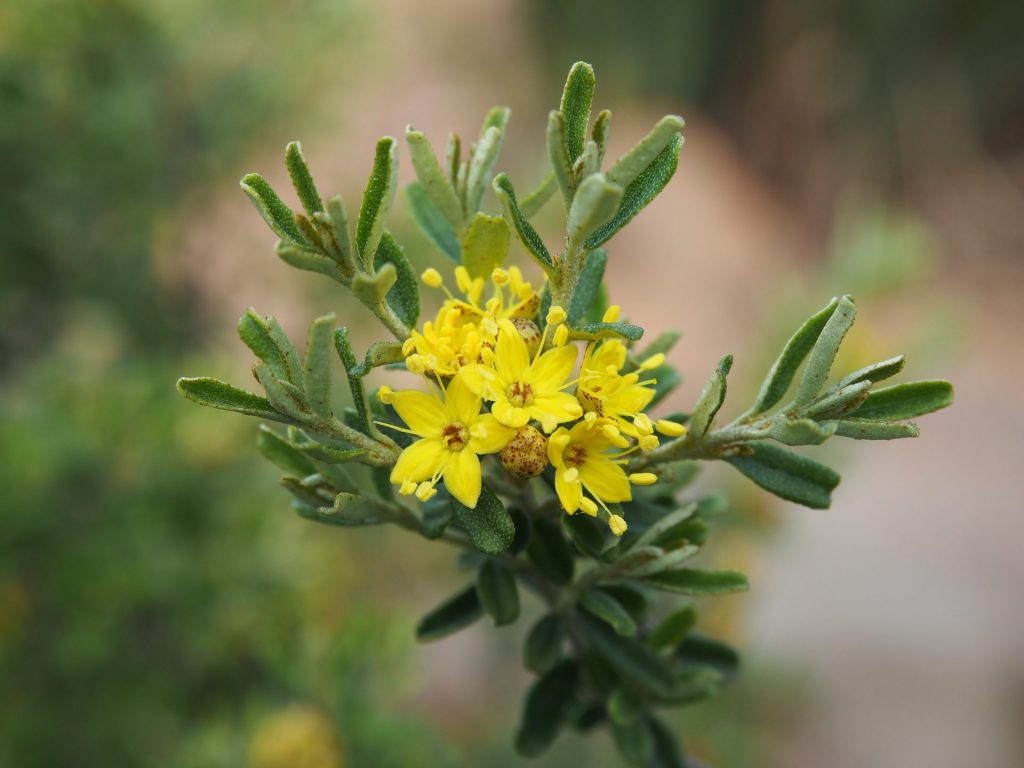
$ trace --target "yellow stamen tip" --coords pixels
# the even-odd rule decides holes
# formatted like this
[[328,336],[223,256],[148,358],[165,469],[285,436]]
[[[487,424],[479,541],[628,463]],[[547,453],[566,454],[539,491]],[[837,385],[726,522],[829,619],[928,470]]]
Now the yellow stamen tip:
[[508,284],[510,280],[509,272],[499,267],[494,269],[491,276],[492,280],[496,286],[502,287]]
[[619,319],[621,312],[620,306],[616,305],[611,305],[606,310],[602,319],[605,323],[615,322]]
[[417,489],[417,484],[409,479],[403,480],[399,490],[400,495],[412,495]]
[[665,419],[661,419],[656,422],[655,426],[658,432],[668,437],[679,437],[685,434],[687,430],[684,425]]
[[655,435],[643,435],[638,440],[638,444],[642,451],[649,451],[657,448],[659,444],[659,438]]
[[426,369],[426,364],[423,357],[417,353],[406,358],[406,368],[412,373],[419,375],[425,374]]
[[439,288],[443,283],[443,279],[440,273],[435,268],[429,268],[421,274],[421,281],[430,288]]
[[426,502],[437,493],[436,489],[428,482],[423,482],[416,488],[415,495],[421,502]]
[[620,515],[611,515],[609,518],[609,526],[613,534],[617,536],[622,536],[626,531],[628,527],[626,521]]
[[567,342],[569,337],[569,328],[564,324],[559,324],[555,332],[553,338],[554,345],[558,347],[564,346]]
[[578,469],[574,467],[571,467],[565,471],[563,475],[563,480],[568,483],[576,482],[579,478],[579,473]]
[[583,512],[592,517],[597,515],[598,509],[597,504],[591,499],[587,497],[582,497],[580,503],[580,508]]
[[657,482],[658,478],[654,473],[644,472],[637,472],[629,475],[629,481],[635,485],[645,486],[652,485]]
[[379,388],[377,395],[379,401],[385,404],[390,404],[394,402],[394,392],[389,386],[385,385]]
[[551,307],[548,312],[546,318],[547,325],[555,325],[566,322],[567,317],[567,312],[561,307],[556,305]]
[[650,370],[659,367],[664,363],[665,359],[664,353],[658,353],[644,360],[639,367],[643,370]]

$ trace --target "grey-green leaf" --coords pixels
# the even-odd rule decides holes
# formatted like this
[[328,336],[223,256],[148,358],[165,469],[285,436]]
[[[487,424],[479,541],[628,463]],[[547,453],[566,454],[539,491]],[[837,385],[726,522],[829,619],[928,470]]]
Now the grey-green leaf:
[[494,181],[494,189],[502,204],[506,220],[524,248],[545,270],[550,270],[554,266],[550,255],[540,236],[519,209],[514,189],[506,174],[499,174]]
[[903,383],[872,391],[862,404],[850,414],[851,418],[859,420],[898,421],[917,417],[947,407],[953,402],[954,395],[952,383],[942,380],[926,380]]
[[696,623],[697,615],[696,609],[692,606],[685,606],[664,619],[647,639],[648,644],[654,648],[672,647],[681,643]]
[[639,340],[643,335],[644,329],[637,325],[618,322],[612,323],[588,323],[572,326],[570,330],[570,338],[574,340],[595,340],[607,338],[621,338],[633,341]]
[[496,554],[506,551],[511,544],[515,533],[514,522],[498,497],[485,485],[475,508],[468,508],[452,496],[451,502],[452,508],[459,523],[466,531],[472,542],[479,550],[488,554]]
[[270,185],[258,173],[249,173],[241,179],[240,186],[268,225],[280,238],[288,240],[303,246],[305,242],[294,221],[294,213],[279,197]]
[[555,667],[562,659],[564,654],[563,649],[565,638],[565,629],[562,617],[556,614],[548,614],[535,623],[528,633],[524,645],[524,666],[529,670],[538,674],[542,674]]
[[528,557],[547,579],[559,585],[571,584],[574,570],[574,559],[569,545],[562,532],[561,526],[546,518],[539,518],[534,521],[534,532],[527,549]]
[[326,420],[333,414],[331,400],[331,342],[336,316],[332,313],[312,321],[309,331],[303,367],[304,389],[307,401],[314,412]]
[[385,231],[380,239],[374,264],[379,271],[389,264],[394,267],[397,279],[386,295],[387,303],[407,328],[414,328],[418,322],[420,310],[420,297],[417,277],[402,248],[389,231]]
[[851,297],[844,296],[839,299],[834,312],[826,323],[808,357],[803,374],[798,384],[794,401],[796,405],[803,405],[812,401],[822,389],[828,377],[833,361],[844,338],[854,321],[856,310]]
[[668,695],[672,687],[672,670],[668,662],[645,644],[633,638],[624,637],[616,633],[604,622],[581,612],[579,617],[584,636],[589,646],[621,675],[634,685],[653,692]]
[[335,260],[315,252],[305,247],[301,247],[282,240],[278,242],[275,249],[278,256],[288,265],[301,270],[313,272],[325,275],[339,282],[345,283],[345,277]]
[[396,194],[398,166],[396,141],[390,137],[384,137],[378,141],[372,170],[365,188],[356,229],[356,247],[368,271],[372,266],[377,248],[385,229],[385,221]]
[[257,447],[261,454],[270,461],[284,471],[300,477],[304,477],[315,473],[316,469],[312,462],[306,456],[283,437],[265,425],[260,424],[257,438]]
[[575,183],[571,161],[567,153],[565,138],[565,119],[563,113],[553,110],[549,115],[546,137],[549,158],[557,184],[561,191],[566,210],[569,210],[574,195]]
[[422,188],[437,210],[445,219],[452,229],[456,231],[462,226],[464,215],[461,203],[451,181],[445,174],[440,165],[432,147],[425,134],[408,126],[406,130],[406,137],[410,151],[411,160]]
[[799,419],[781,418],[774,418],[767,435],[783,444],[791,446],[812,445],[819,445],[824,442],[836,432],[836,425],[835,421],[818,422],[808,418]]
[[239,389],[219,380],[207,377],[182,377],[177,382],[177,389],[185,398],[202,405],[241,413],[271,420],[287,422],[291,421],[275,410],[267,399]]
[[651,759],[654,749],[653,735],[646,720],[641,718],[628,725],[621,724],[612,720],[612,733],[615,744],[620,754],[630,765],[645,768]]
[[605,243],[643,209],[662,191],[677,170],[679,155],[682,145],[682,137],[677,135],[670,142],[647,168],[631,183],[625,189],[621,205],[613,218],[590,235],[585,242],[586,249],[593,249]]
[[474,213],[479,210],[483,194],[489,183],[498,159],[503,139],[503,130],[495,126],[487,127],[477,145],[471,159],[467,178],[466,201],[466,209],[467,215]]
[[697,440],[703,437],[710,427],[727,394],[727,376],[733,363],[733,355],[726,355],[721,358],[715,371],[705,385],[690,418],[686,440]]
[[478,597],[483,608],[491,617],[495,626],[502,626],[513,623],[519,617],[520,607],[519,595],[514,575],[507,567],[495,560],[488,558],[482,565],[478,573],[477,586]]
[[647,135],[612,166],[606,174],[609,182],[626,187],[639,177],[650,165],[679,134],[684,125],[683,118],[673,115],[667,115],[661,119]]
[[754,404],[746,415],[757,415],[770,409],[780,401],[790,386],[800,366],[817,341],[828,321],[836,310],[839,300],[834,298],[827,306],[809,318],[787,342],[782,352],[769,371],[763,383]]
[[749,588],[747,578],[741,573],[734,571],[681,568],[654,574],[643,580],[646,584],[660,590],[696,596],[724,594],[745,591]]
[[597,299],[604,276],[607,262],[607,252],[603,249],[598,249],[587,256],[580,274],[569,306],[567,311],[569,325],[578,324],[585,316],[588,310]]
[[558,186],[558,182],[553,171],[545,175],[545,176],[537,187],[525,196],[520,202],[520,208],[522,213],[525,217],[530,218],[536,214],[550,198]]
[[589,235],[608,222],[616,213],[623,198],[624,188],[619,185],[611,182],[602,174],[596,173],[584,179],[580,184],[573,198],[568,217],[568,228],[569,248],[575,252]]
[[307,213],[311,216],[315,213],[324,210],[323,203],[314,183],[299,142],[293,141],[286,146],[285,162],[292,182],[300,201]]
[[515,738],[515,750],[524,757],[537,757],[548,749],[557,736],[575,699],[576,690],[579,683],[579,669],[573,661],[565,661],[537,680],[531,687],[525,699],[521,719]]
[[432,243],[447,256],[457,263],[461,263],[461,247],[455,230],[429,198],[421,182],[415,181],[406,185],[405,190],[406,201],[415,222]]
[[893,422],[863,421],[855,419],[849,419],[836,422],[836,435],[853,439],[866,440],[887,440],[918,437],[920,433],[919,427],[910,422]]
[[585,589],[580,595],[580,604],[591,614],[609,624],[619,635],[628,636],[635,634],[637,627],[633,619],[623,606],[607,591],[595,586]]
[[462,253],[462,261],[471,277],[489,279],[494,269],[502,265],[508,254],[511,234],[505,221],[501,216],[491,216],[478,212],[474,216],[466,233]]
[[904,355],[900,355],[866,366],[851,373],[839,381],[835,388],[841,389],[859,382],[867,381],[876,383],[896,375],[903,369],[905,361]]
[[832,469],[811,459],[774,445],[761,443],[750,447],[751,455],[728,456],[725,460],[761,487],[780,497],[812,508],[823,509],[830,505],[832,492],[840,481],[840,476]]
[[591,109],[596,83],[595,75],[592,66],[585,62],[575,62],[570,71],[563,92],[560,108],[565,120],[565,145],[570,162],[573,162],[582,154],[590,120]]
[[421,619],[416,630],[416,637],[421,642],[433,641],[447,636],[473,623],[482,616],[483,612],[475,585],[471,584],[467,587],[431,611]]

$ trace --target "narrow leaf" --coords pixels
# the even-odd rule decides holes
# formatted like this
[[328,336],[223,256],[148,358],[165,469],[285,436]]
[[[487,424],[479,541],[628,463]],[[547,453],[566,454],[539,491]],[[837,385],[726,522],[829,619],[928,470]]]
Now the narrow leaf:
[[207,377],[183,378],[178,379],[177,389],[185,398],[202,405],[236,412],[276,421],[291,421],[275,410],[268,400],[257,395],[241,390],[221,381]]
[[386,216],[393,202],[396,190],[398,166],[396,141],[390,137],[385,137],[377,142],[374,164],[364,192],[356,229],[356,248],[367,270],[372,267],[378,245],[384,232]]
[[498,554],[509,549],[515,534],[514,522],[498,497],[485,485],[475,508],[468,508],[452,496],[451,501],[452,508],[458,522],[466,531],[474,545],[481,551],[488,554]]
[[571,163],[582,154],[590,120],[591,108],[596,84],[596,80],[592,66],[585,62],[577,62],[571,68],[564,88],[559,110],[564,116],[566,125],[565,132],[565,146]]
[[644,580],[648,585],[661,590],[696,596],[724,594],[745,591],[749,588],[748,580],[743,574],[733,571],[720,571],[686,568],[682,568],[651,575]]
[[621,338],[633,341],[640,339],[643,335],[644,329],[639,326],[620,322],[610,323],[587,323],[570,327],[570,338],[574,340],[596,340],[606,338]]
[[920,433],[919,427],[910,422],[893,422],[861,421],[856,419],[840,420],[836,424],[836,435],[849,438],[863,440],[887,440],[918,437]]
[[312,510],[300,511],[301,515],[317,522],[333,525],[348,527],[370,526],[385,523],[385,518],[380,508],[370,500],[362,496],[346,492],[341,492],[336,495],[331,506],[319,506]]
[[[638,537],[633,545],[634,547],[657,546],[661,544],[663,540],[676,526],[692,517],[697,510],[697,504],[692,502],[660,518]],[[688,462],[685,466],[689,470],[692,465]]]
[[257,447],[261,454],[270,461],[284,471],[300,477],[304,477],[316,473],[316,468],[313,464],[302,452],[291,445],[287,440],[265,425],[260,424],[257,438]]
[[305,242],[294,221],[294,213],[278,196],[271,186],[259,174],[251,173],[242,178],[240,185],[243,190],[272,231],[279,237],[304,246]]
[[420,297],[417,277],[402,248],[389,231],[385,231],[381,237],[374,262],[375,268],[381,271],[388,263],[394,267],[396,274],[396,281],[386,295],[387,303],[407,328],[415,328],[419,318],[420,308]]
[[311,415],[308,408],[302,390],[289,382],[277,378],[266,365],[259,364],[253,367],[254,374],[267,393],[267,397],[274,409],[289,416],[301,422],[307,420]]
[[779,357],[772,366],[763,382],[755,403],[748,412],[748,415],[757,415],[770,409],[782,399],[789,388],[800,366],[817,341],[827,322],[835,312],[838,305],[838,299],[833,299],[827,306],[805,321],[801,327],[788,341]]
[[279,258],[290,266],[301,270],[323,274],[339,282],[344,283],[346,279],[337,262],[332,259],[310,250],[284,241],[278,241],[275,250]]
[[555,740],[575,700],[575,695],[579,680],[579,669],[574,662],[566,661],[556,667],[536,681],[527,693],[520,722],[515,739],[515,749],[522,757],[537,757],[546,751]]
[[856,311],[852,299],[848,296],[843,296],[838,301],[835,311],[827,321],[810,353],[802,376],[798,384],[794,401],[797,406],[811,402],[821,390],[827,380],[832,363],[845,336],[853,323]]
[[654,648],[672,647],[681,643],[696,623],[697,613],[693,606],[686,606],[665,618],[648,638],[647,642]]
[[839,483],[840,477],[835,471],[822,464],[783,448],[769,444],[762,443],[752,447],[752,455],[728,456],[725,460],[761,487],[780,497],[812,508],[825,509],[831,504],[831,492]]
[[592,132],[592,138],[598,148],[598,169],[604,159],[610,134],[610,126],[612,114],[609,110],[602,110],[595,120]]
[[648,768],[689,768],[701,768],[694,762],[686,763],[683,758],[680,744],[674,733],[658,718],[650,716],[648,722],[653,739],[653,754]]
[[364,386],[362,380],[354,372],[357,368],[356,357],[349,338],[349,332],[347,328],[343,327],[335,329],[333,335],[335,348],[346,372],[354,406],[358,415],[358,421],[355,427],[366,434],[373,434],[372,419]]
[[412,162],[423,191],[453,230],[457,231],[462,225],[464,217],[461,203],[450,179],[445,175],[425,134],[408,126],[406,130],[406,137],[409,147]]
[[495,626],[502,626],[513,623],[519,617],[520,607],[519,594],[514,576],[509,569],[494,559],[486,559],[478,572],[477,591],[480,603],[493,620]]
[[895,357],[866,366],[851,373],[839,381],[835,388],[842,389],[856,383],[868,381],[876,383],[898,374],[904,368],[905,358],[902,354]]
[[524,666],[529,670],[538,674],[542,674],[555,667],[562,659],[564,654],[563,649],[565,638],[565,628],[562,618],[556,614],[548,614],[542,618],[530,629],[524,644]]
[[625,725],[612,721],[612,736],[619,753],[628,764],[635,766],[646,767],[651,759],[654,750],[653,735],[645,719],[639,719],[629,725]]
[[667,660],[656,653],[646,645],[632,638],[623,637],[615,632],[602,621],[591,617],[585,613],[581,613],[579,617],[584,636],[589,646],[620,674],[631,683],[646,690],[667,695],[672,691],[672,670]]
[[479,210],[483,194],[489,184],[495,168],[503,140],[503,130],[493,126],[487,128],[476,146],[475,151],[471,159],[467,178],[466,199],[466,209],[467,215],[474,213]]
[[268,321],[259,315],[254,309],[250,308],[239,320],[237,324],[237,330],[240,337],[258,359],[265,363],[278,378],[289,380],[294,373],[290,368],[293,363],[287,348],[282,350],[276,340]]
[[312,321],[309,331],[303,367],[304,381],[304,389],[308,403],[314,412],[326,420],[333,414],[331,402],[331,339],[336,318],[332,313]]
[[623,606],[609,593],[599,587],[591,587],[580,593],[580,603],[584,609],[594,616],[604,621],[616,631],[619,635],[628,636],[635,634],[637,627],[633,619]]
[[434,609],[421,619],[416,630],[416,637],[421,642],[433,641],[447,636],[475,622],[483,613],[474,584],[467,587]]
[[568,217],[568,233],[570,250],[576,251],[584,240],[613,217],[618,209],[623,197],[623,187],[608,181],[603,174],[596,173],[582,180],[573,198]]
[[483,213],[476,213],[471,221],[465,237],[462,255],[462,263],[473,278],[480,277],[489,279],[494,268],[501,266],[508,254],[511,235],[507,225],[502,217],[489,216]]
[[597,300],[604,276],[607,260],[607,252],[603,249],[598,249],[587,256],[578,280],[567,312],[570,325],[581,322],[591,305]]
[[574,568],[574,559],[569,545],[562,532],[561,526],[549,519],[541,518],[534,521],[534,532],[527,549],[528,558],[549,580],[560,585],[566,585],[572,582]]
[[572,162],[567,153],[565,138],[565,117],[561,112],[551,111],[549,116],[546,134],[546,140],[549,158],[557,185],[561,190],[566,210],[570,209],[575,189],[575,181],[572,168]]
[[558,182],[553,171],[550,171],[543,179],[537,187],[523,198],[520,202],[520,208],[524,216],[531,219],[543,206],[550,198],[558,187]]
[[407,185],[404,189],[407,204],[414,220],[421,230],[440,251],[457,263],[461,262],[461,249],[456,232],[448,221],[440,212],[429,198],[421,182],[415,181]]
[[335,242],[343,264],[350,270],[354,267],[351,236],[349,230],[347,212],[343,202],[340,196],[333,196],[327,200],[327,213],[334,231]]
[[898,384],[871,392],[862,405],[849,415],[858,420],[895,421],[909,419],[945,408],[953,402],[954,393],[951,382],[940,380],[927,380]]
[[589,236],[584,244],[587,249],[593,249],[603,244],[631,220],[659,194],[674,174],[678,165],[679,154],[682,146],[682,136],[676,136],[670,142],[647,168],[631,183],[625,189],[621,205],[613,218]]
[[372,343],[367,350],[363,363],[349,370],[350,374],[361,378],[368,374],[372,368],[402,362],[404,358],[402,351],[402,343],[395,341],[378,341]]
[[647,135],[612,166],[607,173],[607,177],[610,182],[625,187],[637,179],[679,134],[685,124],[681,117],[669,114],[661,119]]
[[292,182],[300,201],[307,213],[311,216],[315,213],[324,210],[323,203],[314,183],[299,142],[293,141],[286,146],[285,162]]
[[787,446],[820,445],[836,432],[836,422],[818,422],[808,418],[800,419],[774,418],[767,434],[773,439]]
[[506,220],[524,248],[546,271],[554,267],[551,257],[540,236],[519,209],[513,186],[505,174],[499,174],[494,181],[494,189],[502,204]]
[[696,440],[704,436],[710,427],[714,418],[724,401],[727,391],[727,376],[731,368],[733,361],[732,355],[726,355],[720,360],[715,372],[705,385],[690,418],[686,440]]

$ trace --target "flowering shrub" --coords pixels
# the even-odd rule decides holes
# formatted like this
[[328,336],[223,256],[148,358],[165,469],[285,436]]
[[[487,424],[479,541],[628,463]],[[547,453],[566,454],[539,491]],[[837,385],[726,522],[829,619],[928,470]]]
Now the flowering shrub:
[[[535,190],[520,199],[506,174],[493,177],[510,110],[493,108],[466,160],[453,133],[440,160],[423,134],[409,127],[405,134],[417,179],[404,192],[414,219],[437,248],[453,260],[454,291],[436,268],[417,275],[386,223],[397,187],[397,145],[391,137],[380,140],[352,238],[341,198],[321,199],[297,143],[289,144],[285,160],[304,212],[293,212],[259,175],[247,175],[241,185],[278,238],[277,253],[287,264],[334,278],[375,314],[395,339],[373,343],[360,359],[332,314],[313,321],[302,357],[275,321],[250,311],[239,320],[239,334],[259,360],[252,370],[266,397],[207,378],[180,379],[179,390],[193,401],[288,425],[284,433],[261,426],[258,444],[263,454],[287,473],[282,480],[299,515],[326,524],[353,526],[388,523],[464,548],[476,579],[421,620],[419,639],[437,640],[489,614],[495,625],[511,624],[520,616],[520,586],[536,594],[547,609],[525,639],[524,664],[539,677],[526,696],[515,747],[526,757],[541,754],[565,724],[583,730],[607,724],[624,759],[634,765],[683,766],[678,740],[654,710],[691,704],[714,694],[732,676],[739,658],[730,647],[694,632],[696,609],[657,600],[658,592],[704,597],[748,588],[743,574],[692,567],[722,497],[685,495],[699,460],[724,460],[770,493],[810,507],[827,508],[840,476],[787,446],[817,445],[834,436],[872,440],[917,436],[910,418],[944,407],[953,399],[949,382],[925,381],[875,388],[904,367],[901,355],[828,382],[832,362],[856,314],[851,297],[835,298],[797,329],[770,370],[753,404],[731,423],[717,424],[732,358],[724,356],[689,413],[657,415],[658,406],[681,379],[664,357],[679,335],[668,331],[641,345],[644,329],[625,321],[605,287],[606,243],[659,193],[676,171],[683,120],[668,115],[619,160],[602,172],[611,114],[603,110],[590,125],[595,75],[581,62],[569,74],[559,109],[550,113],[546,137],[551,170]],[[529,221],[556,193],[564,205],[567,236],[552,253]],[[378,366],[402,367],[411,374],[410,389],[366,391],[365,377]],[[331,347],[341,358],[353,405],[337,410],[332,382]],[[436,316],[419,326],[419,280],[447,296]],[[513,236],[541,270],[534,280],[506,262]],[[480,211],[486,188],[491,185],[503,209],[499,217]]]

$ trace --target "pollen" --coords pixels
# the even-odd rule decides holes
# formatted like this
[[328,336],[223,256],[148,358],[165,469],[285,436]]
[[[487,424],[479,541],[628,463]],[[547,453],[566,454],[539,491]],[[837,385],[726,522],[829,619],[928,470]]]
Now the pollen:
[[469,431],[462,423],[450,423],[443,428],[442,433],[442,441],[449,450],[454,451],[460,451],[468,444],[470,437]]
[[530,384],[519,381],[515,381],[506,388],[506,397],[511,404],[516,407],[527,407],[533,404],[533,390]]

